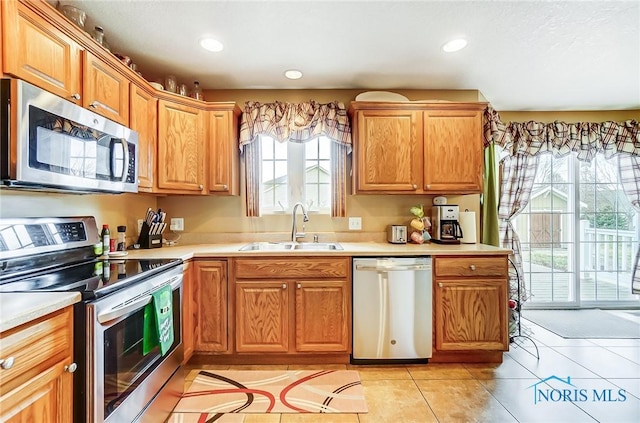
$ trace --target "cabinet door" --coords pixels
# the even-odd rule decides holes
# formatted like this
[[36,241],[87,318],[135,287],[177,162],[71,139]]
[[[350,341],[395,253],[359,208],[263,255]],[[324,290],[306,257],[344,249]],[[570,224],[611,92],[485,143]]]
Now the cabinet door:
[[13,357],[15,361],[11,368],[0,370],[0,421],[18,423],[35,421],[46,423],[66,423],[72,421],[73,403],[73,374],[66,370],[72,363],[73,335],[73,314],[71,306],[47,316],[0,334],[0,357],[4,358]]
[[295,315],[296,319],[296,351],[305,352],[348,351],[349,343],[349,331],[350,323],[348,306],[350,302],[348,285],[346,281],[298,281],[296,285]]
[[85,50],[84,58],[83,99],[83,106],[110,119],[127,126],[129,125],[129,82],[127,78],[112,67],[89,52]]
[[458,280],[447,280],[437,281],[435,288],[435,296],[436,350],[477,350],[504,351],[508,350],[507,301],[507,281],[503,279],[481,279],[477,280],[462,279]]
[[363,110],[356,113],[357,126],[354,144],[355,169],[355,191],[360,193],[393,191],[411,193],[415,192],[421,188],[422,150],[422,112],[407,110]]
[[159,100],[158,109],[158,163],[157,168],[158,188],[173,191],[184,191],[198,193],[203,193],[204,187],[204,163],[206,151],[204,144],[206,135],[205,131],[204,114],[202,110],[188,106],[174,103],[166,100]]
[[138,133],[138,147],[139,151],[138,170],[139,190],[143,192],[151,192],[153,189],[153,178],[155,167],[155,161],[157,141],[157,101],[150,92],[134,84],[131,84],[130,97],[130,127]]
[[196,335],[194,348],[196,352],[224,352],[228,350],[227,283],[227,261],[194,261],[196,277],[193,296],[196,309],[195,328]]
[[239,158],[237,118],[233,111],[218,111],[214,110],[209,112],[211,124],[211,137],[210,144],[211,150],[209,164],[209,191],[218,194],[239,195]]
[[236,352],[288,352],[289,346],[289,315],[288,282],[273,281],[236,282],[235,292],[236,296]]
[[4,73],[20,78],[68,100],[79,103],[81,98],[81,47],[70,38],[48,23],[34,12],[26,5],[18,1],[0,1],[2,9],[2,48],[4,55]]
[[182,338],[184,353],[183,364],[187,363],[191,357],[194,351],[194,338],[196,317],[195,316],[197,303],[194,300],[194,287],[195,283],[193,275],[194,267],[191,262],[184,263],[183,278],[183,297]]
[[482,191],[483,157],[482,124],[482,110],[433,110],[424,112],[424,191],[438,193],[478,193]]

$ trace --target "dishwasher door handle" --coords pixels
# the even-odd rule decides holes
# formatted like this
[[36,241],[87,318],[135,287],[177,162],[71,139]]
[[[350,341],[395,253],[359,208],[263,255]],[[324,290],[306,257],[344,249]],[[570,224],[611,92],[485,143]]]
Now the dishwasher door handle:
[[431,265],[417,264],[415,265],[407,265],[385,266],[376,266],[360,265],[356,265],[356,270],[363,271],[390,272],[395,271],[406,271],[427,270],[431,270]]

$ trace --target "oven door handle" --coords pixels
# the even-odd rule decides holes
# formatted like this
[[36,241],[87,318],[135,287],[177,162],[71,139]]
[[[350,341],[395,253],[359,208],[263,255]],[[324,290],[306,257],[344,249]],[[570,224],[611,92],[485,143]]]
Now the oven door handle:
[[[97,319],[100,324],[105,324],[128,314],[134,312],[151,303],[152,301],[152,292],[155,292],[167,284],[163,284],[154,289],[135,301],[125,305],[119,305],[97,315]],[[169,284],[174,291],[182,282],[182,277],[179,277]]]

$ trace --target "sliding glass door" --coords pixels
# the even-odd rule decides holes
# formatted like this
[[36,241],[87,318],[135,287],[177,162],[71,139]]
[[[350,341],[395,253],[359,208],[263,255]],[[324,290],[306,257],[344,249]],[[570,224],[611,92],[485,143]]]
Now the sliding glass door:
[[529,204],[515,220],[515,227],[522,244],[524,275],[530,297],[525,306],[533,308],[572,307],[623,307],[640,304],[640,296],[631,294],[631,276],[633,261],[639,238],[639,217],[627,199],[619,183],[617,158],[605,160],[603,156],[598,156],[589,163],[579,161],[572,155],[556,159],[548,154],[541,156]]

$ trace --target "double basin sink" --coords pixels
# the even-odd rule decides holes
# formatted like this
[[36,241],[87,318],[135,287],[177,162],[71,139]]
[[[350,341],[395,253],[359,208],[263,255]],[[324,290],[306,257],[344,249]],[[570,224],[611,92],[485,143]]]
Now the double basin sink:
[[334,242],[325,243],[313,242],[300,243],[288,242],[254,242],[240,247],[240,251],[291,251],[300,250],[323,251],[330,251],[343,250],[342,246],[338,243]]

